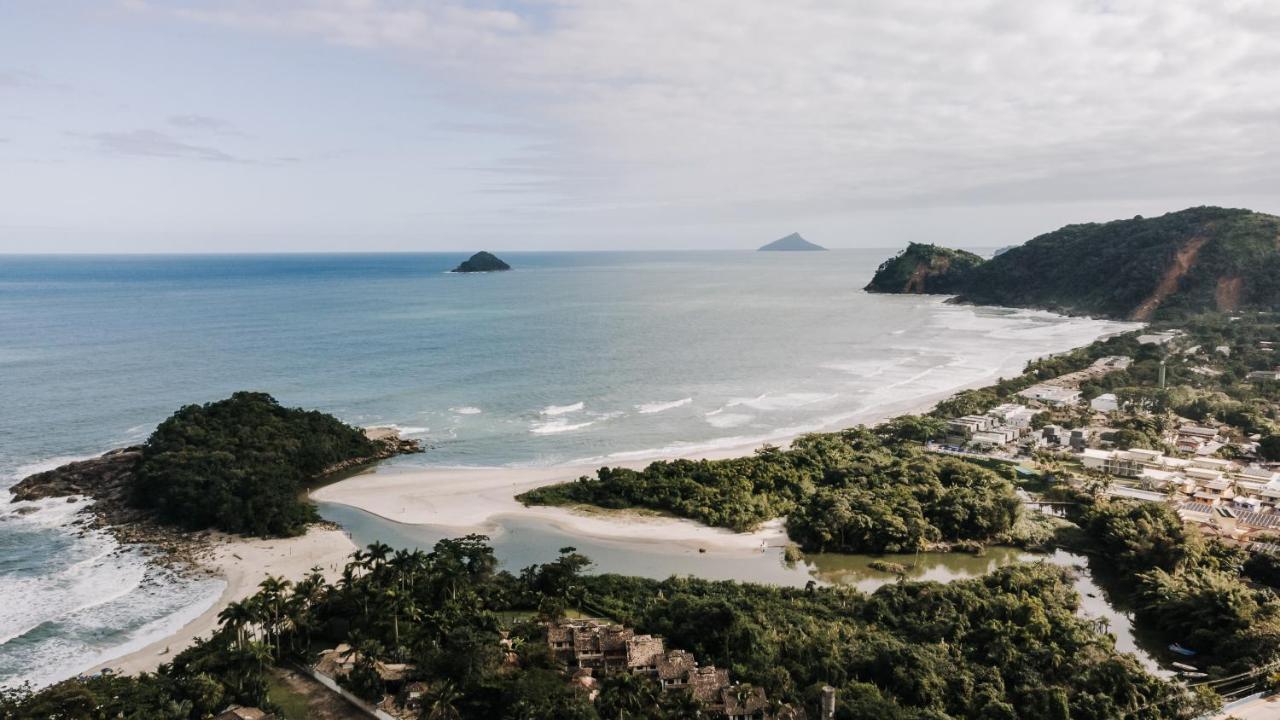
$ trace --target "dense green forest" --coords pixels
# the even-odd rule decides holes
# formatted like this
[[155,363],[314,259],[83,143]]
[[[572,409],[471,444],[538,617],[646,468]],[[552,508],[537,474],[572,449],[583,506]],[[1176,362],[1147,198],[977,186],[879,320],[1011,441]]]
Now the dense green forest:
[[1253,561],[1244,549],[1201,536],[1194,528],[1186,527],[1174,511],[1163,504],[1101,499],[1078,493],[1074,498],[1081,503],[1070,512],[1092,547],[1097,550],[1106,568],[1100,577],[1117,591],[1131,595],[1140,626],[1158,634],[1165,642],[1176,642],[1197,652],[1196,665],[1217,677],[1243,672],[1280,658],[1280,601],[1275,593],[1274,557],[1260,555]]
[[1071,313],[1122,318],[1179,318],[1207,310],[1280,309],[1280,218],[1247,210],[1197,207],[1156,217],[1070,225],[1040,236],[984,262],[954,262],[955,251],[931,245],[914,245],[882,265],[866,288],[870,291],[958,294],[963,300],[980,304],[1041,308]]
[[[374,668],[374,659],[412,662],[414,678],[428,682],[424,717],[528,720],[669,719],[696,717],[697,705],[686,693],[660,693],[654,681],[639,676],[607,677],[594,703],[571,683],[549,653],[540,619],[557,617],[566,607],[588,607],[641,631],[664,635],[669,647],[693,651],[702,661],[730,669],[735,679],[765,688],[772,700],[803,704],[815,718],[817,690],[826,683],[838,688],[838,718],[888,720],[1008,719],[1097,720],[1189,718],[1212,703],[1212,695],[1196,695],[1146,674],[1131,656],[1116,654],[1113,641],[1075,613],[1079,600],[1061,567],[1029,564],[1004,568],[984,577],[947,584],[906,582],[886,586],[869,595],[845,587],[794,589],[680,578],[658,581],[609,575],[583,576],[588,560],[567,547],[557,559],[514,575],[500,571],[485,537],[471,536],[438,543],[431,552],[395,550],[380,544],[356,553],[336,584],[314,575],[295,584],[268,577],[258,594],[223,610],[221,631],[179,654],[155,674],[71,680],[35,693],[12,691],[0,695],[0,717],[16,720],[136,718],[175,720],[204,719],[230,702],[272,708],[266,669],[294,658],[308,661],[316,650],[349,641],[363,655],[344,682],[359,695],[376,699],[385,689]],[[515,657],[504,657],[500,637],[506,631]]]
[[607,508],[649,508],[740,531],[750,530],[764,521],[786,515],[788,534],[805,549],[858,552],[909,552],[939,543],[1006,539],[1017,519],[1019,507],[1009,475],[959,459],[927,453],[914,441],[941,434],[941,424],[935,419],[905,416],[871,430],[863,428],[799,437],[787,451],[767,446],[752,456],[725,460],[679,460],[654,462],[642,470],[607,467],[574,482],[534,489],[518,498],[528,504],[589,504]]
[[300,497],[304,482],[338,463],[374,455],[377,447],[360,431],[322,412],[285,408],[265,393],[237,392],[230,399],[199,405],[187,405],[160,424],[146,441],[133,485],[133,501],[156,512],[161,520],[190,529],[214,528],[233,533],[281,536],[299,534],[316,516],[313,507]]

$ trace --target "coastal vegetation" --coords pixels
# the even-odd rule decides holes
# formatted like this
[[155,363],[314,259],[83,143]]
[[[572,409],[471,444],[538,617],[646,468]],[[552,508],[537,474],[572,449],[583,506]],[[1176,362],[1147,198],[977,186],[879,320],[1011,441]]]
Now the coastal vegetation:
[[884,586],[870,595],[843,587],[796,589],[680,578],[658,581],[612,575],[584,576],[589,560],[566,547],[556,559],[513,574],[500,570],[485,537],[471,536],[439,542],[430,552],[400,550],[377,543],[355,554],[334,584],[315,574],[295,584],[268,577],[257,594],[222,611],[222,629],[152,673],[133,678],[105,676],[67,681],[40,691],[10,691],[0,698],[0,718],[118,718],[203,719],[232,702],[273,710],[267,679],[271,664],[315,662],[318,650],[345,642],[355,650],[354,668],[340,680],[355,694],[376,701],[390,690],[378,669],[382,663],[406,662],[404,682],[423,682],[423,717],[524,719],[689,718],[700,710],[690,694],[659,691],[656,681],[640,676],[605,676],[593,701],[549,651],[544,621],[579,607],[644,632],[663,635],[670,645],[730,671],[740,682],[765,689],[770,699],[804,706],[814,718],[821,686],[837,688],[838,717],[913,720],[1047,718],[1086,720],[1189,718],[1212,704],[1212,694],[1190,692],[1145,673],[1132,656],[1117,654],[1113,639],[1076,614],[1079,601],[1063,569],[1045,565],[1012,565],[980,578],[949,583],[905,582]]
[[1080,492],[1071,514],[1082,528],[1087,542],[1105,562],[1106,572],[1097,576],[1115,591],[1130,596],[1141,626],[1164,640],[1195,651],[1197,665],[1217,678],[1245,672],[1280,659],[1280,604],[1273,586],[1275,561],[1271,555],[1251,555],[1243,549],[1201,535],[1195,528],[1187,527],[1173,510],[1164,504],[1096,498]]
[[876,292],[956,294],[963,300],[979,304],[1037,308],[1077,314],[1144,320],[1181,318],[1211,310],[1271,309],[1280,305],[1280,217],[1239,209],[1196,207],[1155,217],[1070,225],[1038,237],[984,261],[970,254],[930,245],[915,244],[882,265],[865,289]]
[[300,534],[316,516],[313,507],[300,496],[306,481],[339,464],[376,455],[377,446],[362,431],[321,412],[286,408],[266,393],[238,392],[226,400],[183,407],[159,425],[144,444],[133,484],[133,502],[154,511],[160,520],[189,529],[214,528],[233,533],[282,536]]
[[725,460],[679,460],[654,462],[642,470],[606,467],[574,482],[538,488],[518,497],[527,504],[589,504],[609,508],[648,508],[739,531],[749,531],[767,520],[786,515],[788,534],[805,550],[861,552],[900,552],[965,541],[987,542],[1008,536],[1017,519],[1019,506],[1008,475],[964,460],[927,453],[914,441],[941,432],[936,420],[907,416],[872,430],[860,428],[833,433],[807,435],[795,440],[789,450],[765,447],[752,456]]

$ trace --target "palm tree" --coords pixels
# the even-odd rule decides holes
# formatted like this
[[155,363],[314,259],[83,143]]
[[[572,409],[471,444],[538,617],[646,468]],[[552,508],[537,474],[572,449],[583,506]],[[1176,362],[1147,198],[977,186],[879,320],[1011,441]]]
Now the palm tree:
[[235,629],[237,636],[237,648],[243,648],[246,642],[245,629],[255,619],[255,612],[250,602],[246,601],[233,601],[219,612],[218,619],[223,626],[229,626]]
[[385,564],[393,549],[388,545],[379,541],[376,541],[368,546],[368,556],[375,569]]
[[462,717],[457,707],[457,703],[464,697],[453,682],[446,680],[434,684],[423,698],[422,715],[423,720],[458,720]]

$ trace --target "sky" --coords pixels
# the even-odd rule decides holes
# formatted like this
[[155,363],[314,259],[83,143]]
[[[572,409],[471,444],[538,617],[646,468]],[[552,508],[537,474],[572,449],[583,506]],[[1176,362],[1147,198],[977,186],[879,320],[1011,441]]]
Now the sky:
[[244,252],[751,248],[794,231],[832,248],[897,247],[911,241],[990,247],[1017,243],[1069,223],[1151,215],[1207,203],[1280,213],[1280,4],[1271,0],[466,0],[173,0],[0,0],[0,252]]

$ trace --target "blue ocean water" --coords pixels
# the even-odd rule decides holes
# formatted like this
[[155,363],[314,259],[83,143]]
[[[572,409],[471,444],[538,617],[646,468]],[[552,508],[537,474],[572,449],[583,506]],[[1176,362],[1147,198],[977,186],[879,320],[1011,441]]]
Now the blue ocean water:
[[[358,425],[394,425],[427,443],[430,452],[393,462],[444,465],[552,464],[658,454],[671,449],[730,447],[853,422],[894,407],[1016,371],[1029,359],[1082,344],[1121,325],[1026,311],[948,305],[936,298],[870,295],[860,291],[888,250],[815,253],[693,252],[671,253],[499,253],[517,269],[500,274],[450,275],[464,254],[0,257],[0,482],[145,438],[150,429],[181,404],[219,399],[240,388],[268,391],[286,404],[322,409]],[[180,622],[218,589],[175,582],[101,536],[80,537],[66,525],[73,507],[64,504],[0,510],[0,683],[66,676]],[[105,583],[119,590],[108,599],[78,589]]]

